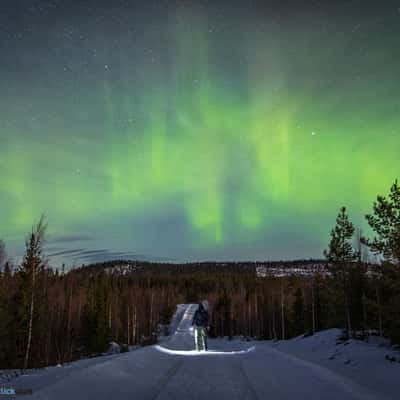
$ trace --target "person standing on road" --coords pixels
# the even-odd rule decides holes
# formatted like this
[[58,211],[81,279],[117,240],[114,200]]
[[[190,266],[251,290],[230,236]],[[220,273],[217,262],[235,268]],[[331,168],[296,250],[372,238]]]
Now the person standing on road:
[[202,303],[199,303],[198,308],[195,313],[193,318],[192,325],[194,326],[195,346],[196,350],[200,352],[199,341],[199,337],[201,337],[202,344],[203,346],[203,350],[206,351],[207,349],[207,331],[209,320],[209,316],[207,311],[204,307]]

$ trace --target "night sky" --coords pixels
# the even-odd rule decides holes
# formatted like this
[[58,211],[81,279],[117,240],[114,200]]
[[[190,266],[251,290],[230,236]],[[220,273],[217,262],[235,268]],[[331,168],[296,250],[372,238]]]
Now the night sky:
[[6,241],[10,256],[18,258],[23,252],[24,239],[35,221],[45,212],[49,226],[46,250],[55,262],[78,263],[117,258],[135,258],[157,260],[205,260],[286,259],[321,256],[340,205],[347,205],[354,224],[365,227],[362,215],[369,211],[377,193],[385,194],[400,171],[400,1],[195,1],[66,1],[0,0],[0,237]]

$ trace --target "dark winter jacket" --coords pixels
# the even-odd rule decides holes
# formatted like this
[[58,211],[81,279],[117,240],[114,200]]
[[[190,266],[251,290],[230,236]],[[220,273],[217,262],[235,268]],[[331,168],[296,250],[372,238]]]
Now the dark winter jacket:
[[208,327],[209,318],[207,310],[205,310],[202,304],[199,304],[199,306],[194,315],[192,325],[200,327]]

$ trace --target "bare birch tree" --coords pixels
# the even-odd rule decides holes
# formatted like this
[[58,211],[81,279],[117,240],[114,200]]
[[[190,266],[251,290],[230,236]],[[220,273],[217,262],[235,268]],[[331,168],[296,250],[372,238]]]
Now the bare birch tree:
[[43,214],[37,225],[32,228],[32,231],[26,241],[26,250],[21,267],[20,272],[25,278],[26,287],[22,289],[27,291],[27,300],[29,301],[28,310],[28,318],[26,347],[24,361],[24,370],[28,367],[31,348],[34,316],[36,303],[37,277],[39,271],[45,267],[45,263],[43,255],[43,249],[46,227],[45,218]]

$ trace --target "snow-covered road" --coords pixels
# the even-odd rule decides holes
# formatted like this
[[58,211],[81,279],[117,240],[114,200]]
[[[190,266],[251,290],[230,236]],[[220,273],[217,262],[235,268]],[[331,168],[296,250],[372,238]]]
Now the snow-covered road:
[[228,400],[263,399],[284,400],[288,399],[327,400],[361,399],[366,400],[385,399],[366,388],[326,368],[279,351],[265,343],[219,340],[209,340],[210,352],[193,352],[193,339],[190,324],[197,305],[188,305],[183,308],[176,331],[161,344],[118,355],[79,361],[62,367],[49,368],[34,374],[22,376],[11,383],[15,387],[33,389],[33,395],[23,398],[47,400],[111,400],[118,399],[159,400],[174,399],[185,400],[208,399]]

